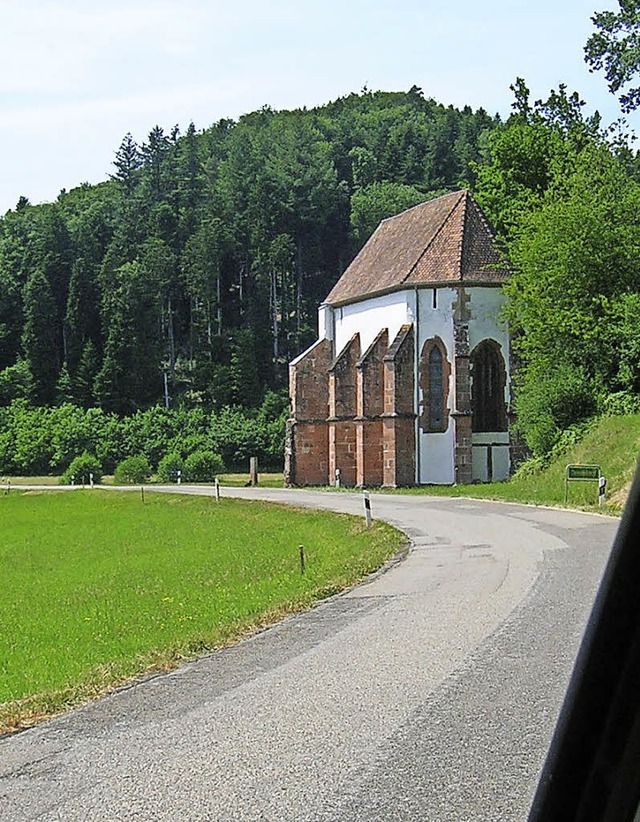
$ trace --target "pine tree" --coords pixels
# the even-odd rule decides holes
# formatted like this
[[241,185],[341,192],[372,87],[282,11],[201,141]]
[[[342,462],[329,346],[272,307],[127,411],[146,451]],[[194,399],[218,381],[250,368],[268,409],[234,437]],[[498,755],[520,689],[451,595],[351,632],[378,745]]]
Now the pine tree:
[[32,376],[32,401],[38,405],[48,405],[54,402],[56,394],[56,383],[60,367],[57,348],[56,307],[48,280],[40,269],[35,269],[28,278],[23,294],[25,320],[22,337],[22,348]]

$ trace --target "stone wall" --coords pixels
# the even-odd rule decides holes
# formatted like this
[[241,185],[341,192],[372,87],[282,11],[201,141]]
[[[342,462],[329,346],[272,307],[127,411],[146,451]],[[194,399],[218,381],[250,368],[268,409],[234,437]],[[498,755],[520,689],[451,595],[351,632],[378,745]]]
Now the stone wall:
[[357,373],[356,460],[356,486],[380,486],[383,482],[383,425],[381,416],[384,410],[384,367],[383,360],[388,348],[388,331],[385,329],[380,332],[356,365]]
[[328,372],[328,392],[329,408],[328,427],[329,449],[329,482],[335,481],[336,471],[339,470],[341,484],[352,486],[356,484],[357,445],[356,440],[357,390],[357,363],[360,357],[360,341],[359,334],[355,334],[329,367]]
[[285,483],[300,485],[326,485],[329,476],[328,433],[329,394],[327,373],[332,361],[332,344],[328,339],[321,339],[292,363],[289,369],[290,417],[287,423],[285,446]]

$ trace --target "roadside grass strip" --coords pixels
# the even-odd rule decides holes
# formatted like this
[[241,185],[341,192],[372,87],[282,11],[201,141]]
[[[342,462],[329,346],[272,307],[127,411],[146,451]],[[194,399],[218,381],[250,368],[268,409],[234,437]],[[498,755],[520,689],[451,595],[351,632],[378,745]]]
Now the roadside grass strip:
[[[0,732],[12,731],[104,693],[142,674],[174,668],[179,662],[228,645],[244,635],[355,583],[377,568],[403,544],[405,536],[380,521],[367,530],[361,518],[255,502],[207,497],[147,494],[107,492],[86,490],[73,493],[45,492],[14,493],[0,498]],[[304,545],[305,573],[301,574],[299,546]]]

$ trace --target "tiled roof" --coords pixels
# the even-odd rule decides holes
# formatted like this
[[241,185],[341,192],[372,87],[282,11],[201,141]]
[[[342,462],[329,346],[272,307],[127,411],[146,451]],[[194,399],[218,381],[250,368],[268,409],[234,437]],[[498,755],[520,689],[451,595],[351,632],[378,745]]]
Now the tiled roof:
[[495,248],[493,234],[481,211],[468,191],[457,191],[418,205],[382,222],[325,299],[328,304],[343,304],[386,292],[422,285],[444,285],[448,283],[475,284],[501,284],[506,278],[507,272]]

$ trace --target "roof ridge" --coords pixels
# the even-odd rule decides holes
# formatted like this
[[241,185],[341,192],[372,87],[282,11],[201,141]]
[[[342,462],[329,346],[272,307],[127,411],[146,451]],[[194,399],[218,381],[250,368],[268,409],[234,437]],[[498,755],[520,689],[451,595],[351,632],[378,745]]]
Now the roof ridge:
[[413,206],[411,206],[396,214],[383,218],[378,225],[377,229],[384,223],[392,221],[402,216],[415,209],[421,208],[427,205],[430,205],[440,200],[467,192],[467,189],[457,189],[457,190],[440,195],[431,199],[425,200]]
[[[455,192],[451,192],[459,195],[446,216],[442,221],[433,235],[406,275],[401,281],[403,283],[407,282],[436,239],[441,233],[459,204],[462,198],[469,194],[466,189]],[[426,202],[434,202],[434,200]]]

